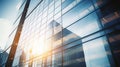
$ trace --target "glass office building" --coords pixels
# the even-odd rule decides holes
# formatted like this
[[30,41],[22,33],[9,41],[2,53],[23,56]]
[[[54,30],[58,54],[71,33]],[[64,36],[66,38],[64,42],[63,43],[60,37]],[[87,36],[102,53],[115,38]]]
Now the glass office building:
[[[120,15],[120,1],[118,0],[31,0],[29,8],[26,17],[23,27],[18,45],[13,64],[13,66],[20,67],[120,67]],[[19,24],[20,17],[18,17],[14,24],[16,26],[14,30],[9,37],[13,38],[15,34],[17,27],[18,22]]]

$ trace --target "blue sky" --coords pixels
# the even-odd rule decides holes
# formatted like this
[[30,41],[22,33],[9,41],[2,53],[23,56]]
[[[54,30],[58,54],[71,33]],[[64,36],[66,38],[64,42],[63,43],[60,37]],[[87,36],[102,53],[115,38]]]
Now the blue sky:
[[17,15],[18,7],[17,9],[18,3],[22,0],[0,0],[0,48],[3,49],[5,48],[6,42],[10,31],[11,31],[13,20],[14,20],[16,15]]
[[16,16],[17,8],[18,3],[22,0],[0,0],[0,18],[4,18],[10,20],[10,21],[14,18],[15,14]]

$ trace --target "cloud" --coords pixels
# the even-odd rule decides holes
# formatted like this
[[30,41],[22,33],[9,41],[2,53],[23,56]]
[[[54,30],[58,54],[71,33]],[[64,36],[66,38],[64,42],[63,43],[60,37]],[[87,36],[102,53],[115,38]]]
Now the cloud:
[[0,47],[3,48],[5,47],[9,33],[11,28],[10,21],[9,20],[0,18]]

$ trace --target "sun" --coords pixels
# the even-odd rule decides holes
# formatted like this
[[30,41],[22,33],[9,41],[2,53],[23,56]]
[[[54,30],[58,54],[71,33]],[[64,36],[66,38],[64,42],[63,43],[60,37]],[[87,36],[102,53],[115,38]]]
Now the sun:
[[44,45],[43,41],[35,41],[31,43],[31,46],[29,50],[33,56],[37,56],[43,54],[45,51],[45,43]]

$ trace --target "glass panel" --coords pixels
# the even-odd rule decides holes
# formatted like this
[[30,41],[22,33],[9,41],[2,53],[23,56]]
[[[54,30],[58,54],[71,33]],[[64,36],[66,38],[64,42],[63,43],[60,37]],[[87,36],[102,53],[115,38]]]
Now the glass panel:
[[54,5],[50,6],[49,5],[48,13],[50,13],[54,11]]
[[73,2],[75,0],[65,0],[62,4],[62,9],[63,9]]
[[105,3],[109,0],[92,0],[96,8],[101,7],[104,5],[105,5]]
[[62,32],[60,32],[56,34],[53,36],[54,41],[53,39],[53,46],[54,48],[62,45]]
[[94,40],[83,44],[83,47],[85,56],[86,66],[89,67],[98,67],[96,66],[103,67],[110,67],[110,64],[107,53],[105,49],[105,45],[108,43],[103,39],[105,38],[101,38]]
[[52,61],[51,56],[48,56],[47,59],[47,63],[46,67],[53,67],[51,65]]
[[55,8],[56,8],[61,5],[61,0],[57,0],[55,3]]
[[95,32],[99,30],[100,29],[99,26],[99,21],[97,17],[96,13],[92,13],[92,14],[88,16],[83,19],[78,21],[78,22],[67,28],[69,30],[73,33],[80,37],[83,37],[87,35]]
[[65,28],[63,31],[63,44],[65,45],[75,40],[80,39],[80,37],[73,32]]
[[37,63],[36,67],[42,67],[42,59],[40,58],[41,59],[37,59]]
[[54,0],[49,0],[49,5],[50,3]]
[[55,54],[52,56],[52,67],[62,67],[62,53],[60,52]]
[[56,34],[61,31],[62,31],[62,24],[61,26],[60,22],[56,22],[55,20],[54,27],[54,34]]
[[85,62],[83,50],[82,46],[78,45],[80,46],[73,47],[68,49],[64,51],[64,65],[63,63],[64,67],[86,67]]
[[120,24],[118,25],[114,27],[112,28],[114,29],[109,29],[110,33],[108,35],[109,40],[111,47],[112,52],[113,51],[114,58],[115,58],[117,62],[115,62],[119,65],[117,66],[120,66],[119,62],[120,64],[120,57],[119,59],[120,53],[120,46],[119,48],[120,44],[120,32],[117,31],[120,31]]
[[54,21],[49,22],[51,23],[47,23],[47,27],[46,34],[47,35],[46,38],[48,38],[52,36],[53,34],[52,35],[53,31],[53,23]]
[[52,36],[53,31],[51,30],[50,30],[46,32],[46,38],[48,38]]
[[46,8],[48,6],[49,2],[49,0],[43,0],[44,2],[44,8]]
[[52,38],[48,38],[50,39],[47,39],[45,43],[46,43],[45,47],[45,51],[51,51],[52,47]]
[[[68,26],[79,19],[82,18],[92,11],[93,11],[93,6],[91,5],[91,1],[89,0],[84,0],[84,1],[79,3],[72,9],[63,15],[63,26],[64,28]],[[83,5],[84,5],[84,6],[83,7]]]
[[55,14],[56,14],[61,11],[61,6],[57,7],[55,10]]

